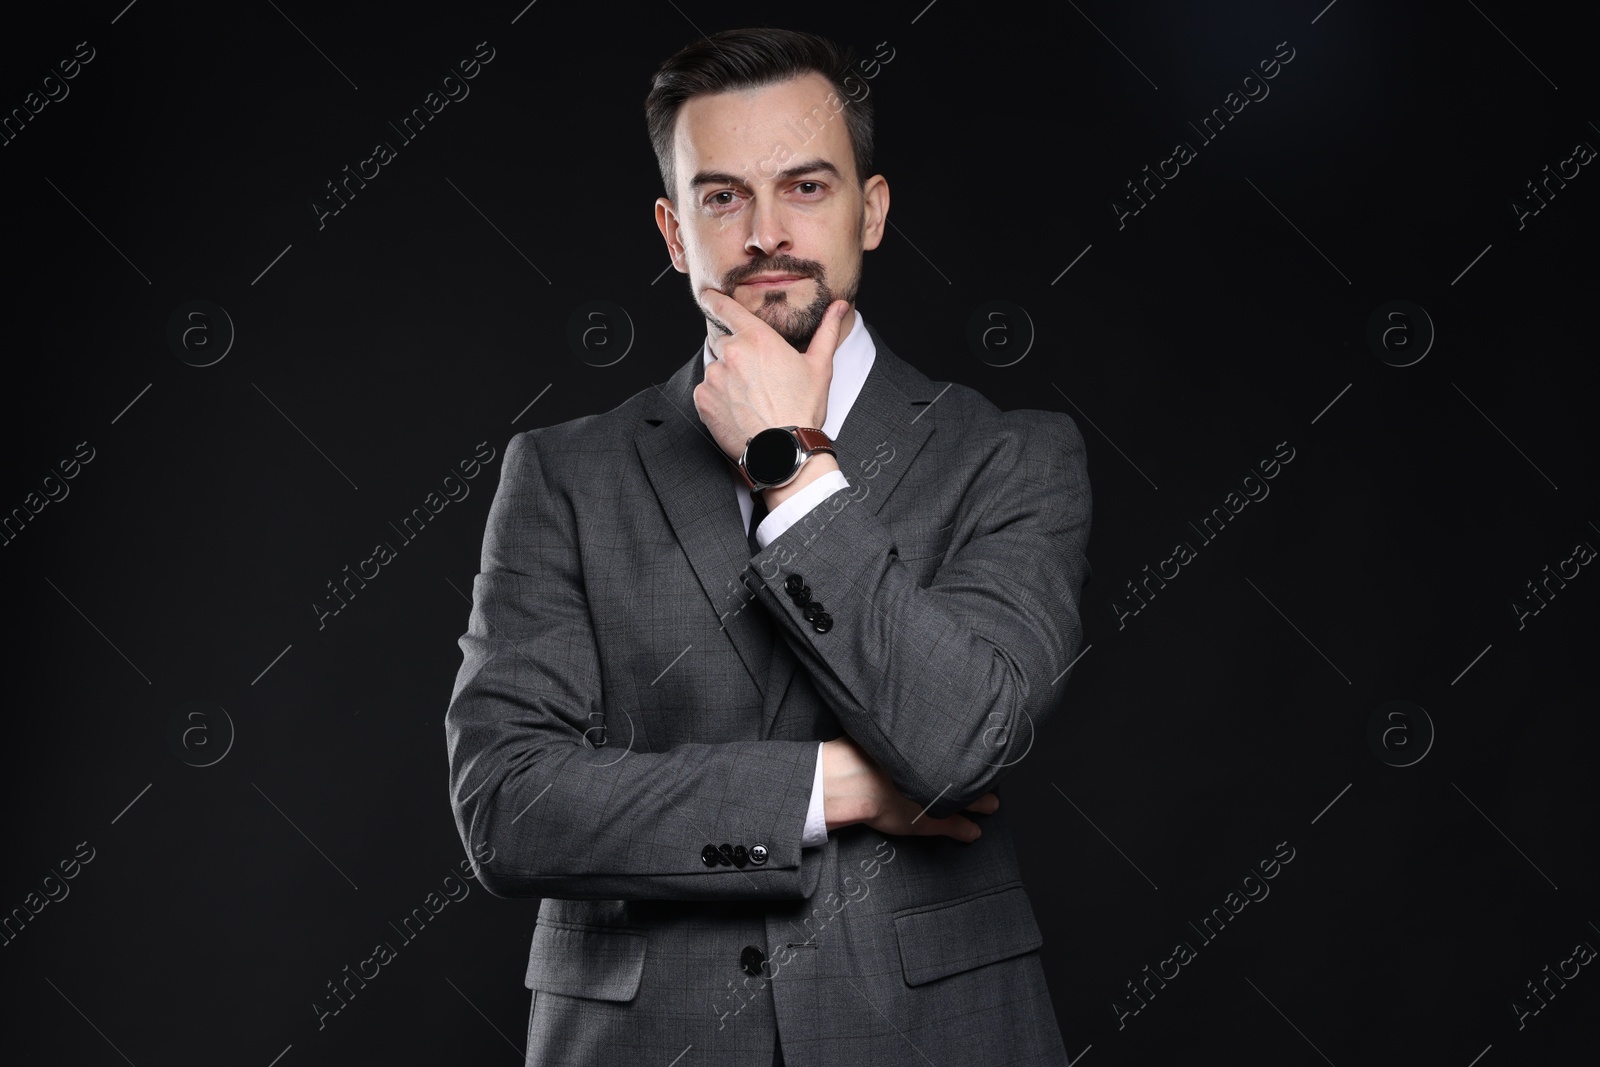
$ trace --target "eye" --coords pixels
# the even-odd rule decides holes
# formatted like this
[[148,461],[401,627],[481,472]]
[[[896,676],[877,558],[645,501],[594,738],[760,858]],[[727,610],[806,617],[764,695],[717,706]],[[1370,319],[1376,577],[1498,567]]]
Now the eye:
[[[733,190],[723,189],[710,194],[705,201],[705,205],[715,208],[724,208],[732,205],[737,195]],[[729,199],[719,199],[725,197]]]
[[805,191],[805,187],[809,187],[817,193],[821,193],[822,187],[820,182],[808,180],[797,183],[796,188],[806,195],[813,195]]

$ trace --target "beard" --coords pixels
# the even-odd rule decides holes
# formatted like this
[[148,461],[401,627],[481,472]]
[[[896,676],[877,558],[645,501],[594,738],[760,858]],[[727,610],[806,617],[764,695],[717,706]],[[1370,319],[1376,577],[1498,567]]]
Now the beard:
[[[754,312],[797,351],[804,352],[809,346],[830,305],[842,296],[853,306],[859,289],[860,273],[844,294],[837,294],[828,284],[825,267],[817,262],[780,255],[740,266],[728,272],[718,290],[732,297],[737,286],[749,278],[765,273],[792,273],[811,280],[816,290],[814,298],[802,307],[790,302],[788,291],[776,290],[766,292],[762,303]],[[730,334],[734,331],[707,313],[707,321],[722,334]]]
[[808,348],[828,308],[836,298],[831,289],[820,279],[814,279],[817,292],[813,300],[803,307],[795,307],[788,299],[788,294],[780,291],[766,293],[762,305],[754,312],[772,327],[795,351],[803,352]]

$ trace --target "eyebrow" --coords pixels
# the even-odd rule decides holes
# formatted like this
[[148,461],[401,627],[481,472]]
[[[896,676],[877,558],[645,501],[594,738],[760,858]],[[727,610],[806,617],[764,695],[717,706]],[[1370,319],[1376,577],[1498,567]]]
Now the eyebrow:
[[[800,162],[785,169],[773,177],[772,181],[783,181],[810,173],[823,173],[831,175],[837,180],[842,181],[842,174],[836,166],[827,160],[819,158]],[[743,184],[743,177],[722,172],[701,171],[695,174],[690,184],[691,190],[709,184]]]

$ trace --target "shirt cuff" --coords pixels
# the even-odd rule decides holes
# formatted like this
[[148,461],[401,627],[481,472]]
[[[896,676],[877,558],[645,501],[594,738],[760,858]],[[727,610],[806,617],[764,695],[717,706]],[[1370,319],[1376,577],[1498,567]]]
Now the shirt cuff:
[[850,488],[849,483],[843,471],[829,471],[801,489],[771,512],[756,527],[756,541],[763,551],[793,524],[802,518],[836,491]]
[[826,842],[828,838],[826,824],[823,791],[823,743],[819,743],[818,754],[811,795],[805,826],[801,841],[801,848],[817,846]]

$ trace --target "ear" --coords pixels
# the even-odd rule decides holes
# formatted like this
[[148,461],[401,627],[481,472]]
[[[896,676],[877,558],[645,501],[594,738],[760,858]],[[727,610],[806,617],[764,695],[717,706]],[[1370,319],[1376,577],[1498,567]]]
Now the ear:
[[872,176],[866,183],[863,192],[863,220],[862,247],[863,251],[875,249],[882,240],[890,199],[888,183],[882,174]]
[[682,239],[681,226],[672,201],[662,196],[655,201],[655,215],[656,223],[666,243],[674,268],[681,273],[688,273],[685,258],[685,249]]

